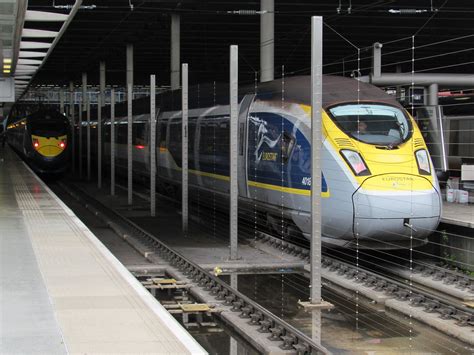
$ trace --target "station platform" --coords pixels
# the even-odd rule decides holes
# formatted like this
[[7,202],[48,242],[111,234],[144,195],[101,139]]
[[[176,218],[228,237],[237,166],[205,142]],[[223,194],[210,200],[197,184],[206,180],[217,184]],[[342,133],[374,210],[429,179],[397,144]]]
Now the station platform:
[[0,150],[0,304],[1,311],[0,330],[0,354],[29,354],[33,353],[54,354],[80,353],[85,354],[103,353],[178,354],[205,354],[204,350],[195,340],[127,270],[93,234],[21,160],[9,147]]
[[470,228],[474,228],[474,205],[468,204],[451,203],[449,202],[443,201],[443,214],[441,220],[442,224],[443,223]]

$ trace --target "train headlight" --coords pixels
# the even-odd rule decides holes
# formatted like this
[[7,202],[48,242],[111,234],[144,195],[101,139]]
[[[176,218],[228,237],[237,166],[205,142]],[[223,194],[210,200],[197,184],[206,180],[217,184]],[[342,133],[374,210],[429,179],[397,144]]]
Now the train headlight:
[[59,146],[61,149],[65,149],[66,145],[66,143],[63,139],[61,142],[60,140]]
[[350,150],[341,150],[340,152],[344,159],[348,164],[351,168],[353,172],[356,176],[366,176],[371,175],[370,171],[364,161],[360,154],[358,152]]
[[422,149],[415,152],[416,159],[418,167],[419,173],[423,175],[430,175],[431,173],[429,158],[427,151],[423,149]]
[[39,144],[40,145],[38,140],[37,139],[33,139],[33,146],[36,150],[39,148]]

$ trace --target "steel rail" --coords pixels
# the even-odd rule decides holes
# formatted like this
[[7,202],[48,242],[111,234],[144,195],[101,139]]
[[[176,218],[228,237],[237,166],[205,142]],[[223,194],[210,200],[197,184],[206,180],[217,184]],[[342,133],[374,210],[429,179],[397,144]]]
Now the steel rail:
[[[419,289],[415,286],[410,286],[361,267],[327,256],[322,256],[322,267],[332,272],[336,272],[340,275],[378,291],[396,297],[397,300],[410,302],[410,305],[417,307],[424,307],[425,312],[430,313],[436,312],[440,314],[442,319],[451,319],[455,320],[458,326],[474,326],[474,310],[456,305]],[[263,242],[275,247],[279,250],[306,260],[309,260],[309,250],[303,247],[298,246],[263,232],[256,233]]]
[[[419,274],[424,277],[432,277],[434,281],[442,281],[447,285],[453,285],[461,290],[468,290],[468,292],[474,293],[474,277],[468,275],[459,271],[450,269],[435,265],[431,265],[419,260],[414,260],[413,274]],[[169,201],[179,204],[179,201],[170,197],[157,192],[156,195]],[[137,196],[145,200],[150,199],[145,195],[149,192],[145,189],[145,194],[134,192]],[[295,249],[299,248],[304,250],[304,247],[293,244],[292,245]],[[122,186],[117,186],[122,189],[126,190],[126,187]],[[201,206],[206,207],[203,203]],[[259,231],[260,232],[266,234],[266,233]],[[280,239],[275,237],[273,238]]]

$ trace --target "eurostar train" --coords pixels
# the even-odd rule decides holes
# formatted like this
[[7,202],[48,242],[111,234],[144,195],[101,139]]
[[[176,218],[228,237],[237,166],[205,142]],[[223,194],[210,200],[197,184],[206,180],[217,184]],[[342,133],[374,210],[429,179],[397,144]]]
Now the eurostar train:
[[30,114],[21,114],[13,108],[12,113],[9,117],[6,129],[7,141],[10,146],[26,160],[26,161],[36,172],[44,174],[59,174],[68,170],[70,153],[68,141],[71,134],[70,124],[66,116],[61,114],[55,110],[43,108]]
[[[384,249],[394,249],[424,245],[427,237],[438,225],[441,214],[441,196],[435,172],[425,142],[413,119],[394,98],[372,85],[341,77],[323,76],[322,149],[322,218],[323,242],[332,246]],[[189,88],[189,171],[190,191],[199,194],[201,200],[216,198],[223,200],[222,206],[227,206],[230,164],[238,164],[239,178],[239,206],[244,210],[258,210],[267,225],[278,233],[295,233],[310,238],[310,199],[311,177],[310,140],[310,76],[298,76],[261,84],[257,87],[244,87],[239,90],[239,127],[238,162],[229,162],[229,107],[228,88],[205,86]],[[157,96],[157,175],[158,185],[178,192],[181,179],[181,91],[174,91]],[[133,101],[133,174],[148,177],[150,169],[149,158],[149,97]],[[126,171],[127,116],[125,103],[116,110],[117,165]],[[105,120],[105,162],[110,160],[110,119]],[[106,108],[102,117],[110,117]]]

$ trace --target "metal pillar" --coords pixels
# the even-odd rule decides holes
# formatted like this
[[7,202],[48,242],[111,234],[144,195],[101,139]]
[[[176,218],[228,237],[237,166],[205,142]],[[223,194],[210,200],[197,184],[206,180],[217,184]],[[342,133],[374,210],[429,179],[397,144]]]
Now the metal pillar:
[[87,179],[90,180],[91,178],[91,131],[90,110],[90,103],[88,98],[86,98],[86,104],[87,110],[86,114],[87,116]]
[[[72,164],[72,171],[74,174],[76,169],[76,165],[75,161],[76,155],[75,138],[76,134],[74,104],[74,83],[71,81],[69,85],[70,96],[69,113],[72,130],[71,140],[71,144],[72,158],[71,156]],[[63,108],[62,113],[64,113],[64,105]]]
[[87,102],[86,98],[87,94],[87,73],[83,72],[85,73],[82,73],[82,110],[86,112]]
[[156,86],[155,79],[155,75],[151,75],[150,78],[150,149],[150,205],[151,215],[153,218],[156,214],[156,114],[155,91]]
[[383,45],[381,43],[377,42],[373,44],[373,48],[372,67],[372,76],[375,77],[380,77],[381,75],[381,50]]
[[115,194],[115,136],[116,138],[115,131],[115,93],[113,87],[110,94],[112,96],[110,97],[111,113],[110,112],[111,120],[110,143],[111,168],[111,195],[114,196]]
[[98,96],[97,109],[97,174],[98,178],[97,181],[97,185],[99,189],[102,187],[102,100],[101,95]]
[[100,96],[102,107],[105,107],[106,103],[105,97],[106,77],[106,65],[104,61],[101,61],[99,65],[99,82]]
[[260,30],[260,81],[263,82],[274,80],[274,0],[261,0]]
[[171,73],[171,89],[175,90],[179,88],[180,76],[180,15],[176,14],[172,14],[171,17],[171,69],[170,67]]
[[[321,295],[321,192],[322,188],[321,167],[322,123],[321,124],[322,106],[322,47],[323,41],[322,30],[323,22],[322,17],[314,16],[311,19],[311,87],[311,144],[312,156],[311,167],[312,173],[311,196],[311,252],[310,250],[311,278],[310,301],[312,305],[321,305],[322,300]],[[320,309],[313,309],[312,314],[312,339],[320,345],[321,339],[321,313]]]
[[83,176],[83,127],[82,122],[83,122],[82,118],[83,112],[83,107],[80,103],[78,106],[78,116],[79,136],[79,175],[81,179]]
[[312,114],[311,137],[312,161],[311,165],[312,169],[311,200],[311,266],[311,303],[316,304],[321,302],[321,188],[322,184],[321,179],[321,152],[322,136],[321,132],[322,88],[322,17],[313,16],[311,24],[312,34],[311,59],[311,100]]
[[428,105],[436,106],[439,104],[438,99],[438,94],[439,88],[437,83],[432,83],[434,84],[429,85],[428,90]]
[[188,230],[188,64],[182,64],[182,225],[183,233],[187,234]]
[[65,113],[64,100],[65,102],[64,93],[64,92],[61,88],[59,92],[60,109],[60,113],[63,114]]
[[[129,84],[133,86],[134,80],[134,68],[133,55],[134,51],[133,44],[127,44],[126,49],[126,84],[128,89]],[[128,96],[126,100],[129,100]]]
[[238,258],[238,174],[238,115],[239,111],[238,102],[238,45],[230,45],[230,89],[229,93],[230,101],[230,158],[230,231],[230,259],[234,260]]
[[133,98],[132,84],[128,84],[128,88],[127,97],[128,98],[127,105],[127,114],[128,118],[127,131],[127,161],[128,189],[127,187],[128,195],[128,204],[132,206],[133,200],[133,184],[132,165],[133,161],[132,140],[132,127],[133,123],[132,118],[132,96]]
[[[87,95],[87,73],[83,72],[82,75],[82,112],[86,112],[86,119],[87,123],[86,130],[86,160],[87,168],[86,166],[87,174],[87,178],[90,179],[90,167],[89,169],[90,153],[90,140],[90,112],[89,114],[87,113],[88,109],[88,104],[89,106]],[[82,165],[81,168],[82,170]]]

